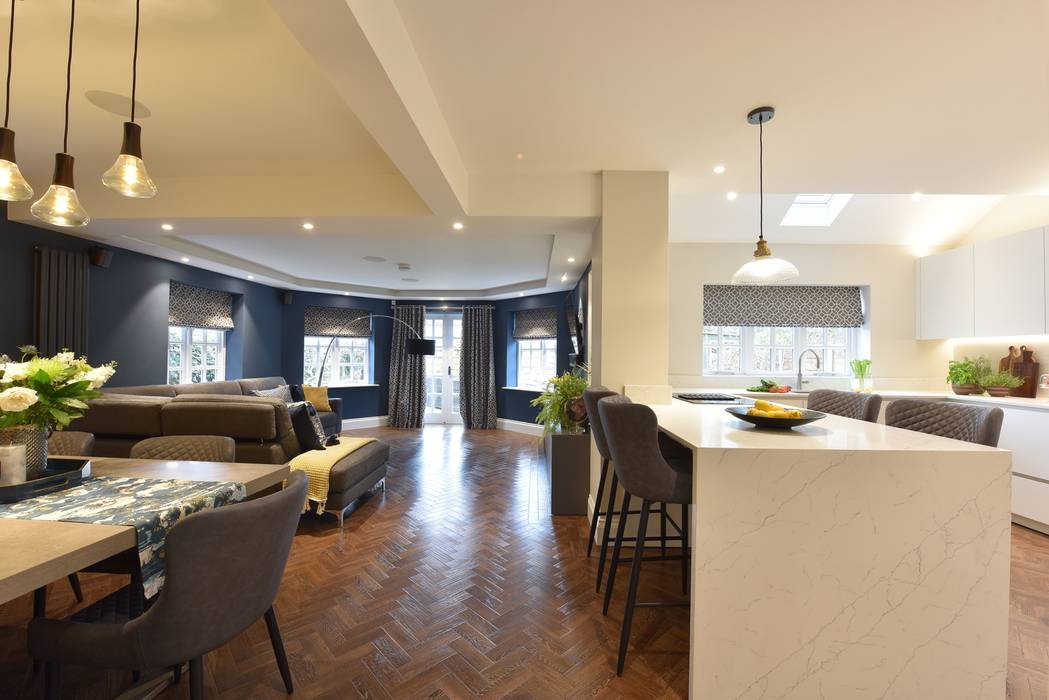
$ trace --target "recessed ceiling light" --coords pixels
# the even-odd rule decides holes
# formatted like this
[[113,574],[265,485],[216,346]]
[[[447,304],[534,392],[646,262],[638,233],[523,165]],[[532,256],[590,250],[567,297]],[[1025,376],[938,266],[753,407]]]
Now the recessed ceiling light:
[[730,201],[734,201],[736,200],[738,196],[737,192],[733,191],[731,191],[726,194],[727,199]]
[[247,277],[248,280],[255,280],[254,275],[250,275],[250,273]]
[[566,282],[568,278],[568,274],[566,273],[564,273],[561,278],[561,282]]
[[191,260],[187,257],[181,257],[181,262],[186,263],[187,263]]
[[523,292],[519,292],[518,295],[519,297],[523,297],[524,296]]
[[517,154],[516,152],[516,159],[518,160],[522,160],[524,159],[524,155],[522,152],[518,152]]
[[448,306],[446,305],[441,306],[442,310],[447,310],[448,308]]
[[569,257],[567,260],[568,263],[573,263],[577,260],[573,257]]
[[464,227],[463,223],[458,221],[453,223],[452,227],[456,230],[462,230]]
[[346,291],[342,293],[344,294],[342,295],[346,296],[350,296],[350,293],[347,291]]
[[722,164],[718,164],[713,167],[713,173],[718,174],[722,174],[726,171],[726,166]]
[[911,194],[911,199],[913,202],[917,202],[921,200],[924,196],[923,193],[919,192],[916,191]]
[[162,230],[168,231],[172,231],[174,228],[173,224],[167,223],[162,223],[161,226]]
[[316,227],[315,226],[314,224],[310,222],[305,222],[302,224],[302,228],[307,231],[312,230]]
[[446,298],[442,297],[438,299],[441,301],[444,301],[445,299]]

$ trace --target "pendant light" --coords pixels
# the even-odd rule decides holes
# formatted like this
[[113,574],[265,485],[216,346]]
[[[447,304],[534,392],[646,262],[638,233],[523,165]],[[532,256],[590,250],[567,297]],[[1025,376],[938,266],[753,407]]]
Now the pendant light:
[[115,162],[101,177],[104,185],[124,196],[135,198],[151,198],[157,194],[157,188],[147,172],[142,158],[141,141],[141,128],[135,121],[137,78],[137,62],[140,16],[140,0],[136,0],[134,42],[132,70],[132,80],[130,121],[123,124],[123,141],[120,153]]
[[11,0],[11,6],[5,104],[4,125],[0,130],[0,200],[7,201],[21,201],[30,199],[33,194],[32,188],[21,174],[16,162],[15,151],[15,133],[8,128],[10,105],[10,93],[12,68],[15,0]]
[[800,275],[794,264],[780,258],[774,257],[763,235],[763,125],[772,119],[775,113],[774,108],[766,106],[751,110],[747,116],[748,123],[759,125],[759,236],[753,258],[738,269],[732,278],[732,284],[751,285],[762,285],[773,284],[796,278]]
[[58,226],[77,227],[88,225],[90,218],[79,202],[74,184],[74,157],[68,154],[69,106],[71,86],[72,53],[75,22],[76,0],[71,0],[71,12],[66,81],[63,151],[56,154],[54,175],[52,183],[43,197],[32,205],[31,212],[36,218]]

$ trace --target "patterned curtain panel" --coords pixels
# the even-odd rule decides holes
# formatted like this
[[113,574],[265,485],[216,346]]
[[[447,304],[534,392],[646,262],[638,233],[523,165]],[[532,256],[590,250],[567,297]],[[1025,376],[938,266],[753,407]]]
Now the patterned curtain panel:
[[230,330],[234,328],[232,316],[233,298],[231,293],[191,286],[171,280],[169,298],[169,325],[176,326],[202,328],[221,330]]
[[310,336],[371,337],[372,333],[370,311],[358,309],[308,306],[305,309],[305,325],[304,334]]
[[497,416],[494,359],[494,347],[493,308],[488,306],[464,307],[463,314],[459,375],[461,380],[459,409],[465,428],[495,429]]
[[864,324],[860,287],[830,286],[764,286],[742,285],[704,285],[703,323],[710,326],[859,327]]
[[89,263],[87,254],[50,248],[37,248],[34,253],[35,271],[34,328],[34,343],[43,355],[52,355],[63,350],[70,350],[79,355],[88,355],[88,319]]
[[393,323],[391,352],[389,403],[389,425],[398,428],[421,428],[425,405],[424,374],[424,357],[409,355],[406,346],[408,338],[416,336],[405,327],[405,323],[421,335],[424,329],[425,306],[403,306],[397,305],[393,311],[393,316],[404,323]]
[[513,338],[518,339],[532,339],[557,338],[557,308],[541,308],[517,311],[514,315],[514,321]]

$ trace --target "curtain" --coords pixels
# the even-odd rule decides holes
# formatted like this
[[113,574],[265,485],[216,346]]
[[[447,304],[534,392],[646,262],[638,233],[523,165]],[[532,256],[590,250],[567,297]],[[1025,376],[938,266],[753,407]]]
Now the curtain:
[[304,335],[311,336],[368,337],[372,336],[371,312],[360,309],[329,307],[306,306],[305,311]]
[[703,285],[703,324],[711,326],[851,327],[861,327],[863,323],[861,288],[852,286],[767,286],[745,285]]
[[47,248],[37,248],[34,252],[35,284],[34,307],[34,342],[41,354],[49,356],[64,350],[70,350],[79,355],[88,355],[88,323],[89,259],[86,253]]
[[169,292],[169,325],[173,326],[202,328],[220,330],[231,330],[235,327],[232,317],[233,298],[231,293],[188,285],[171,280]]
[[532,339],[557,338],[557,308],[546,308],[532,309],[517,311],[514,316],[513,338],[518,339]]
[[424,357],[407,354],[407,340],[411,337],[417,337],[403,325],[406,324],[421,335],[424,329],[425,306],[402,306],[398,305],[393,308],[393,317],[405,323],[393,322],[391,352],[389,402],[389,426],[399,428],[421,428],[425,405],[424,370]]
[[462,333],[459,374],[461,380],[459,409],[465,428],[496,429],[497,412],[494,362],[494,351],[493,308],[488,305],[463,308]]

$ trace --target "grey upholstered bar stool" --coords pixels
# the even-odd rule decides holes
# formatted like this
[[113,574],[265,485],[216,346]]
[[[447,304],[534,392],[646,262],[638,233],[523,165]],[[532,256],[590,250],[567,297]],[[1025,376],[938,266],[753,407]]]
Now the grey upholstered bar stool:
[[[605,517],[597,569],[595,590],[600,592],[611,534],[611,516],[615,514],[615,507],[618,485],[618,478],[614,470],[610,468],[611,458],[599,412],[598,404],[601,399],[620,395],[606,387],[598,385],[585,390],[583,396],[590,422],[590,429],[597,449],[601,457],[599,481],[595,496],[594,511],[591,519],[587,555],[591,555],[599,517]],[[666,544],[668,540],[682,540],[681,527],[667,515],[665,504],[661,504],[659,509],[660,515],[660,539],[661,555],[666,556]],[[687,449],[677,444],[661,444],[661,448],[665,453],[675,454],[675,450],[684,450],[677,457],[691,456]],[[603,496],[608,475],[611,470],[611,475],[607,503],[602,511]],[[668,518],[677,532],[677,536],[667,536],[667,526]],[[630,511],[627,515],[638,515],[641,511]]]
[[807,405],[808,409],[874,423],[878,421],[882,399],[881,395],[847,391],[840,391],[822,389],[813,391],[808,395]]
[[685,514],[692,503],[692,485],[691,462],[675,467],[662,456],[659,443],[659,432],[655,413],[647,406],[633,403],[626,396],[613,396],[599,400],[599,412],[615,472],[625,490],[604,600],[605,612],[611,599],[631,498],[638,497],[642,501],[621,633],[616,674],[622,675],[628,645],[633,614],[636,607],[687,607],[688,601],[656,601],[637,603],[636,598],[642,560],[681,559],[683,569],[687,571],[688,549],[688,534],[687,519],[682,522],[682,553],[680,557],[645,557],[644,545],[651,506],[656,502],[679,504]]
[[900,399],[889,403],[886,410],[886,425],[993,447],[997,447],[1004,416],[1001,407],[962,405],[957,403]]

